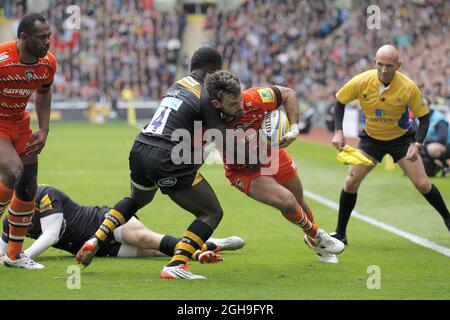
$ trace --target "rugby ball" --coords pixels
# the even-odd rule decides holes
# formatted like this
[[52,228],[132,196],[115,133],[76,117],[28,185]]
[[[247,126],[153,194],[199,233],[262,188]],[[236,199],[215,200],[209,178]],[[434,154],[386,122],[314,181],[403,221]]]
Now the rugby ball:
[[261,138],[265,140],[269,145],[278,145],[281,138],[287,134],[289,130],[289,121],[286,114],[284,110],[281,107],[276,109],[265,114],[263,122],[261,126],[261,132],[262,130]]

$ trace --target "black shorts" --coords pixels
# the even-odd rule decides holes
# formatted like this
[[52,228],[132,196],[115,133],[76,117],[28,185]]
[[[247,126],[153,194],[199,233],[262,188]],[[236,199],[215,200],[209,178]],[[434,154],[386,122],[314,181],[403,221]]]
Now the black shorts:
[[200,166],[191,164],[181,164],[177,165],[173,163],[170,151],[136,141],[135,142],[130,152],[129,158],[130,174],[132,182],[135,186],[144,190],[151,190],[159,187],[162,193],[169,193],[191,188],[197,175],[198,170]]
[[415,130],[410,130],[402,136],[392,140],[386,141],[379,140],[372,138],[363,130],[361,134],[359,135],[360,139],[358,146],[358,148],[379,162],[381,162],[383,158],[386,154],[390,154],[395,162],[397,162],[406,156],[409,147],[411,143],[415,142]]

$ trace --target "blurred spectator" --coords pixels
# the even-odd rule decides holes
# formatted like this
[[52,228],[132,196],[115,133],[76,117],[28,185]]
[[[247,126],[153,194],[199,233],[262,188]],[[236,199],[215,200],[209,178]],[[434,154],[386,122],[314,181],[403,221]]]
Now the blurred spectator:
[[443,176],[448,176],[450,159],[450,130],[449,119],[446,113],[439,110],[430,109],[430,126],[424,143],[424,147],[422,151],[422,157],[426,171],[429,176],[433,176],[441,170]]
[[[174,81],[177,60],[181,45],[180,41],[185,22],[183,13],[179,11],[163,13],[154,9],[152,0],[107,0],[103,1],[91,0],[55,0],[46,15],[54,29],[52,52],[58,57],[59,67],[54,83],[55,91],[53,96],[56,101],[79,100],[112,100],[116,94],[126,87],[131,88],[136,97],[159,99],[168,86]],[[71,30],[63,23],[69,16],[65,10],[72,4],[79,5],[81,14],[81,30]]]
[[0,0],[0,10],[4,11],[3,12],[4,17],[10,19],[14,18],[15,10],[14,5],[15,7],[15,2],[17,2],[18,1],[8,0]]
[[445,0],[424,0],[419,3],[408,0],[390,1],[386,0],[376,1],[381,10],[381,30],[371,30],[367,28],[367,7],[374,1],[368,0],[357,2],[356,7],[360,9],[352,14],[335,6],[333,1],[321,0],[314,1],[298,0],[248,0],[238,8],[227,12],[222,12],[213,7],[209,8],[205,25],[211,44],[218,47],[223,53],[225,62],[232,72],[239,74],[243,84],[247,87],[269,83],[279,83],[296,89],[301,96],[312,101],[325,101],[353,75],[360,73],[373,65],[373,52],[383,44],[389,43],[398,47],[403,60],[402,71],[415,80],[421,87],[422,93],[432,101],[450,102],[450,93],[450,2]]
[[[390,43],[398,47],[403,60],[402,71],[418,83],[424,96],[434,105],[450,105],[450,2],[445,0],[399,1],[381,0],[375,2],[381,9],[381,30],[368,30],[366,8],[374,1],[364,0],[356,3],[357,10],[352,13],[337,7],[332,0],[247,0],[237,8],[224,13],[214,6],[208,6],[205,29],[209,44],[215,46],[223,53],[225,66],[240,76],[242,84],[246,87],[271,83],[278,83],[294,88],[299,94],[301,99],[313,103],[320,101],[327,104],[333,93],[353,75],[365,70],[373,64],[373,53],[381,44]],[[181,47],[181,37],[186,21],[180,5],[174,12],[162,13],[154,9],[152,0],[54,0],[52,6],[46,14],[54,28],[54,39],[52,51],[56,54],[59,64],[58,72],[55,78],[55,99],[61,101],[96,98],[111,100],[113,95],[127,87],[132,89],[136,97],[158,99],[168,86],[175,80],[176,66]],[[81,30],[68,30],[64,23],[68,16],[65,10],[72,3],[81,7]],[[21,18],[25,9],[23,1],[0,0],[6,14]]]

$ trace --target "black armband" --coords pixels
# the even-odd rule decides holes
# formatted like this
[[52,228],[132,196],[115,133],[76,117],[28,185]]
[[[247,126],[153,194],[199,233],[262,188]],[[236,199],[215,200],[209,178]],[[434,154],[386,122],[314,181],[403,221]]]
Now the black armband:
[[343,126],[343,122],[345,110],[345,105],[341,103],[337,100],[335,106],[334,110],[335,122],[335,130],[342,130]]
[[274,92],[276,96],[277,100],[277,109],[280,105],[281,107],[282,101],[282,96],[281,92],[279,88],[275,86],[270,86],[270,87]]
[[419,118],[418,117],[419,123],[419,124],[416,135],[416,141],[422,144],[424,141],[426,137],[427,132],[430,124],[430,115],[428,114]]

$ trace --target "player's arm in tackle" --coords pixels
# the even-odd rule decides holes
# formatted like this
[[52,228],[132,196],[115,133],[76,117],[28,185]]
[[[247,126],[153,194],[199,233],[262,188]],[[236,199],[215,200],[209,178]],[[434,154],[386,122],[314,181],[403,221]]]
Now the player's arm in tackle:
[[35,98],[35,108],[38,120],[39,130],[34,132],[27,146],[27,155],[35,155],[39,154],[45,145],[47,137],[49,130],[49,124],[51,105],[52,95],[51,86],[43,86],[38,90],[36,91]]
[[289,121],[290,126],[289,131],[285,136],[280,139],[280,143],[279,147],[282,148],[286,147],[296,140],[299,134],[299,128],[298,124],[299,120],[299,109],[297,97],[296,93],[293,89],[285,87],[279,86],[275,86],[280,91],[282,103],[286,112],[286,115]]

